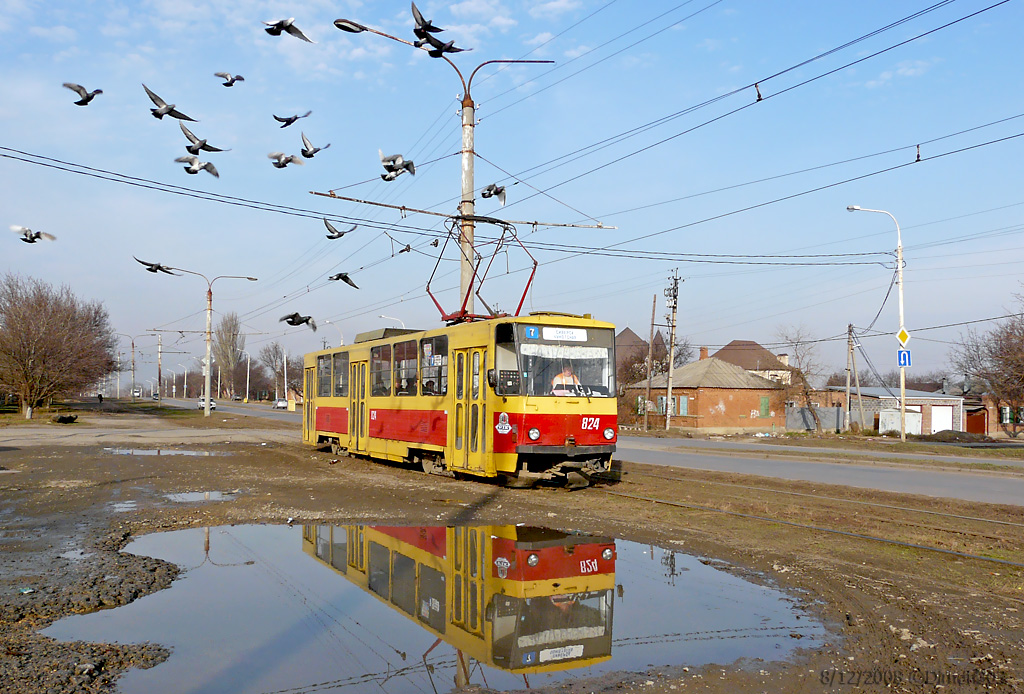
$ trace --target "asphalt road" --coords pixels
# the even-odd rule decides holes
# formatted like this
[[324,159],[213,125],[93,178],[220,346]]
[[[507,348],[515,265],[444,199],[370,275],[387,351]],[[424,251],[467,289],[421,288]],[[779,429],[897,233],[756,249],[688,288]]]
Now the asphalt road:
[[[616,458],[620,460],[676,467],[737,473],[849,486],[900,493],[917,494],[999,504],[1024,505],[1024,476],[982,471],[947,471],[929,467],[877,464],[838,463],[812,459],[790,460],[779,458],[756,457],[756,451],[766,450],[754,443],[755,450],[738,450],[734,447],[722,446],[720,454],[710,453],[705,441],[702,450],[694,444],[683,444],[680,439],[653,439],[637,437],[619,437]],[[773,447],[771,452],[785,453]]]
[[[268,403],[247,403],[215,400],[216,408],[210,413],[226,413],[259,417],[274,419],[281,421],[289,421],[301,425],[301,408],[293,412],[272,409]],[[196,400],[166,398],[161,401],[166,406],[193,409],[198,409]]]

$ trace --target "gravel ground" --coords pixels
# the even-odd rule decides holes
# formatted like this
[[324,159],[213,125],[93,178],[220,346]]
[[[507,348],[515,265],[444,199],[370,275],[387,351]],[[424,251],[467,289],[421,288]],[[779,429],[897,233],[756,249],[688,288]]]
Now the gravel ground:
[[[700,668],[664,668],[559,684],[562,691],[726,692],[921,691],[1024,691],[1024,572],[1019,568],[810,530],[785,523],[828,527],[1024,563],[1024,535],[1019,528],[848,504],[857,500],[1024,524],[1024,507],[996,507],[718,473],[678,471],[626,463],[622,482],[576,492],[552,489],[523,491],[424,475],[416,471],[334,456],[301,446],[293,426],[221,414],[206,420],[193,413],[170,416],[123,414],[84,411],[75,425],[0,424],[0,591],[0,692],[111,692],[119,674],[130,668],[154,666],[169,655],[159,643],[130,646],[57,642],[36,632],[61,616],[122,605],[171,584],[179,570],[173,565],[119,551],[133,535],[200,525],[295,522],[442,524],[457,522],[528,523],[603,534],[678,549],[710,559],[745,578],[784,588],[831,628],[825,645],[782,663],[728,663]],[[230,504],[170,504],[163,495],[191,490],[242,490]],[[109,446],[199,448],[221,454],[208,457],[111,455]],[[114,513],[112,503],[134,502],[132,512]],[[684,507],[639,500],[621,494],[688,504]],[[783,491],[815,494],[832,500],[780,495]]]

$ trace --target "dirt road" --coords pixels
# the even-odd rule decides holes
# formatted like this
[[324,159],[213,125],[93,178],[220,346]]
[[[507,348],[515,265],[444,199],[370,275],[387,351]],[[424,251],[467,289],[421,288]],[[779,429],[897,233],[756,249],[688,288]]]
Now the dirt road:
[[[736,692],[909,691],[1024,691],[1024,569],[1012,564],[1024,564],[1024,509],[870,491],[717,472],[676,470],[626,463],[622,481],[575,492],[553,489],[511,490],[316,452],[301,445],[295,426],[222,414],[206,420],[194,412],[137,414],[86,412],[72,426],[11,424],[0,428],[0,689],[9,693],[109,691],[126,668],[152,666],[168,655],[160,645],[124,646],[56,642],[35,632],[61,616],[124,604],[169,585],[179,571],[175,566],[118,552],[133,535],[186,527],[265,522],[376,522],[393,524],[526,523],[606,535],[674,548],[727,563],[736,574],[789,590],[831,629],[824,646],[789,662],[664,669],[572,683],[571,691],[614,690]],[[240,490],[231,503],[188,505],[168,503],[165,494],[201,490]],[[109,448],[167,448],[203,450],[217,455],[116,455]],[[111,505],[127,503],[128,512],[114,512]]]

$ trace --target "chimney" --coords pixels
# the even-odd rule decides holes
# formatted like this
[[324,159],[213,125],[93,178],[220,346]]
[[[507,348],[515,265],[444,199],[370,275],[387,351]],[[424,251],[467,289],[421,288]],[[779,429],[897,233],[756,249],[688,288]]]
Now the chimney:
[[780,362],[785,366],[789,366],[789,354],[780,354],[776,356]]
[[703,360],[708,358],[708,347],[702,345],[699,350],[699,360]]

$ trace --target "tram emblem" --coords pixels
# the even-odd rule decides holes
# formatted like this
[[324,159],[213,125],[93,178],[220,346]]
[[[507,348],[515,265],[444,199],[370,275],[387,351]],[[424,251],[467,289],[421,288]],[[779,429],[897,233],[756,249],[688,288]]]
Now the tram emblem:
[[510,561],[504,557],[498,557],[494,562],[497,569],[498,577],[503,579],[507,577],[508,570],[511,565]]
[[507,413],[501,412],[498,417],[498,422],[495,427],[496,432],[503,435],[509,433],[511,430],[511,426],[509,422],[509,418]]

